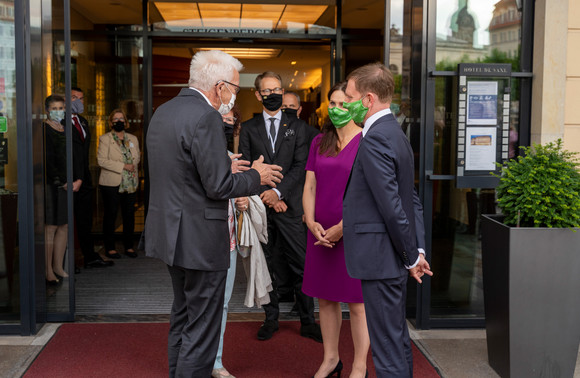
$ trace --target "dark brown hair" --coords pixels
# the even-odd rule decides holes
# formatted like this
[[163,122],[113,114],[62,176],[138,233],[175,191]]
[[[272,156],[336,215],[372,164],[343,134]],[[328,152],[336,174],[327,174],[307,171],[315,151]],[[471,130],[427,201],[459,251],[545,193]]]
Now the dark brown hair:
[[63,102],[64,104],[65,100],[64,97],[63,97],[59,95],[49,95],[45,100],[45,109],[47,112],[49,108],[52,103],[57,102]]
[[376,94],[381,102],[386,103],[391,101],[394,93],[394,80],[391,72],[384,64],[377,62],[360,67],[356,69],[348,75],[347,80],[353,80],[357,91],[364,95],[367,93],[372,93]]
[[238,136],[241,128],[241,112],[239,107],[236,103],[232,109],[233,113],[233,114],[236,119],[233,129],[233,137]]
[[[325,123],[322,128],[323,135],[320,141],[319,147],[318,151],[320,155],[332,156],[336,156],[340,151],[338,145],[338,135],[335,127],[329,118]],[[346,88],[347,82],[339,82],[332,87],[329,91],[327,95],[329,101],[332,95],[336,91],[340,91],[344,92]]]
[[255,88],[258,92],[261,90],[260,86],[261,82],[263,79],[268,77],[276,79],[280,82],[281,86],[282,84],[282,80],[280,75],[274,72],[270,71],[266,71],[256,77],[255,82]]

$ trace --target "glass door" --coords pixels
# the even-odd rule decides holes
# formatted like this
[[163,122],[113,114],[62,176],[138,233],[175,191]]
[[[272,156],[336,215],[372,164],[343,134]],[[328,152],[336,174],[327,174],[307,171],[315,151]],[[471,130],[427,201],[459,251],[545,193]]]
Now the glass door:
[[426,227],[432,253],[431,267],[435,273],[431,281],[430,299],[426,304],[430,309],[429,326],[434,327],[480,327],[484,326],[483,287],[481,265],[481,241],[479,220],[482,214],[496,213],[494,188],[460,188],[456,186],[458,96],[457,63],[506,63],[512,66],[511,88],[512,98],[509,121],[510,125],[510,158],[518,153],[519,140],[527,140],[528,79],[522,68],[529,68],[529,58],[523,55],[521,51],[527,51],[527,45],[522,42],[522,32],[524,16],[534,11],[529,1],[523,9],[521,3],[514,0],[485,0],[480,1],[456,0],[433,0],[428,2],[427,75],[425,83],[424,118],[425,135],[424,198]]

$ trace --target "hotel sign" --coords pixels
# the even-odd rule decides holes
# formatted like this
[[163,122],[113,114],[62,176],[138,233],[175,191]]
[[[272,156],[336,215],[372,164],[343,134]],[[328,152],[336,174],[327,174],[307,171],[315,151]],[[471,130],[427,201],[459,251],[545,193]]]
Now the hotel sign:
[[499,173],[496,163],[501,163],[509,159],[510,110],[511,94],[510,84],[511,64],[480,64],[466,63],[458,65],[459,78],[458,82],[457,131],[457,173],[456,186],[462,188],[493,188],[497,186],[498,180],[492,173]]

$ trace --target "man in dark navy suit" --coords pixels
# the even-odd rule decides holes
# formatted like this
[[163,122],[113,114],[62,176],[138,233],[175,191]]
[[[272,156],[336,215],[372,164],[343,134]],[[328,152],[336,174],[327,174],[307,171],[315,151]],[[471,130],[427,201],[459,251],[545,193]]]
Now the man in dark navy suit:
[[315,323],[313,299],[302,292],[302,282],[306,250],[306,229],[302,221],[302,195],[305,177],[305,166],[308,155],[309,147],[306,142],[306,124],[295,117],[289,117],[281,110],[284,92],[280,76],[273,72],[264,72],[255,79],[256,97],[263,105],[263,112],[242,124],[239,143],[239,150],[244,160],[254,160],[254,157],[264,155],[264,163],[281,165],[284,177],[276,188],[261,186],[260,197],[267,208],[268,232],[268,242],[264,249],[273,283],[274,290],[270,294],[270,303],[264,306],[266,320],[259,330],[257,336],[259,340],[269,340],[278,329],[279,308],[277,290],[277,262],[287,260],[291,273],[291,280],[301,322],[300,335],[322,342],[322,338],[319,325]]
[[94,189],[92,185],[92,181],[89,162],[90,154],[91,135],[88,121],[79,114],[84,113],[84,94],[82,89],[74,86],[71,90],[71,99],[73,154],[73,168],[77,179],[73,182],[74,202],[74,212],[76,232],[84,259],[84,268],[98,268],[112,266],[114,261],[104,261],[94,250],[94,243],[92,233],[93,209],[93,201]]
[[432,275],[429,265],[417,244],[416,199],[414,184],[413,153],[411,147],[400,126],[389,109],[394,89],[394,81],[391,73],[383,64],[375,63],[358,68],[349,75],[344,106],[349,110],[355,122],[364,124],[362,137],[343,200],[343,233],[347,270],[353,278],[361,279],[365,307],[374,363],[378,377],[413,377],[412,354],[409,335],[405,317],[405,304],[408,273],[420,283],[423,274]]

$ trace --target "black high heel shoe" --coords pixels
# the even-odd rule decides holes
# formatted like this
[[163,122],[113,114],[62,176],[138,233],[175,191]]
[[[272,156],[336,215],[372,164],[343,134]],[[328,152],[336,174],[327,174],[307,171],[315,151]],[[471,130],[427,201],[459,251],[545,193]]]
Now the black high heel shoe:
[[[341,376],[342,371],[343,367],[343,364],[341,360],[339,360],[339,361],[335,368],[328,374],[326,378],[332,377],[335,373],[336,374],[338,378],[342,377]],[[311,377],[314,378],[314,377],[315,376]]]

